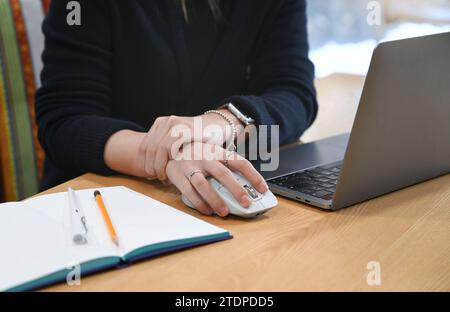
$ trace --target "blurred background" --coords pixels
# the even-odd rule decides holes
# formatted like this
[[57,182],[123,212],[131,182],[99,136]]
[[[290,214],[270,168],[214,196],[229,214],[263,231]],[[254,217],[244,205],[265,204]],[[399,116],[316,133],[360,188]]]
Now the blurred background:
[[450,31],[450,0],[380,0],[376,1],[362,0],[308,0],[309,31],[311,50],[311,57],[316,66],[316,74],[318,78],[323,77],[335,72],[365,75],[367,71],[373,49],[378,42],[429,34]]
[[376,1],[366,0],[307,0],[308,5],[310,56],[316,68],[316,86],[318,95],[319,109],[318,115],[314,123],[301,137],[302,142],[309,142],[338,134],[350,132],[356,115],[365,79],[369,66],[373,50],[379,42],[444,32],[450,31],[450,0],[380,0]]

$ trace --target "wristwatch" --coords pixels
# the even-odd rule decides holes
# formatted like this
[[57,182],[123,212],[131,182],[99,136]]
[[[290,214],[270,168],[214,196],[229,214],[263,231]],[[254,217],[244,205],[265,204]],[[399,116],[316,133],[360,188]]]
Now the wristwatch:
[[234,115],[237,119],[243,123],[245,127],[255,124],[255,120],[252,118],[248,116],[247,116],[237,109],[232,103],[228,103],[219,108],[224,108],[228,109],[229,112]]

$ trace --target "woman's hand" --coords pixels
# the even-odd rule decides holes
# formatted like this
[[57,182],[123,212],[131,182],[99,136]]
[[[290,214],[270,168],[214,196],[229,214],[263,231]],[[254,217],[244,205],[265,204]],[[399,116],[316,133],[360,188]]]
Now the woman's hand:
[[[197,143],[193,143],[183,147],[182,153],[177,156],[175,160],[170,160],[167,165],[166,170],[167,176],[172,183],[179,189],[182,194],[186,196],[200,212],[209,215],[215,212],[220,216],[226,216],[229,212],[228,207],[208,182],[207,177],[212,176],[225,186],[236,199],[243,207],[248,208],[251,204],[251,200],[247,192],[237,181],[232,174],[232,171],[240,172],[260,193],[264,193],[268,191],[268,187],[263,178],[251,164],[244,158],[233,152],[228,152],[216,145]],[[190,159],[203,159],[201,160],[188,160]]]
[[[231,128],[224,118],[216,114],[209,114],[195,117],[180,117],[176,116],[164,117],[159,117],[154,123],[143,139],[139,147],[138,156],[138,165],[148,178],[152,179],[157,178],[162,181],[167,180],[166,167],[168,163],[180,150],[184,144],[194,142],[210,143],[214,144],[221,145],[231,136],[232,132]],[[240,125],[239,121],[225,110],[224,112],[234,121],[236,125]],[[243,129],[242,125],[239,130]]]

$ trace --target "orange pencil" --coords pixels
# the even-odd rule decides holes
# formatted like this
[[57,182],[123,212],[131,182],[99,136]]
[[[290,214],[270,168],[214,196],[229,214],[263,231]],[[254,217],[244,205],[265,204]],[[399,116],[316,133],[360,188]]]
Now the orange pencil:
[[97,190],[94,192],[94,196],[97,204],[102,214],[104,220],[108,229],[108,231],[113,242],[118,246],[119,244],[118,237],[107,210],[105,205],[103,201],[101,193]]

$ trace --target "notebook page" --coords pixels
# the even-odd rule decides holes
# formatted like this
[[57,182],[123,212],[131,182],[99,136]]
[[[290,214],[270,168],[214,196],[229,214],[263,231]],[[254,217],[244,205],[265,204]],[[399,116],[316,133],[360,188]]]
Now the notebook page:
[[113,187],[101,189],[102,196],[118,234],[120,243],[124,249],[124,255],[138,248],[159,243],[185,239],[203,237],[212,235],[229,233],[227,231],[184,213],[163,203],[124,187]]
[[[55,272],[70,268],[74,265],[86,261],[111,255],[111,251],[106,248],[96,248],[99,246],[74,246],[68,237],[67,227],[55,218],[51,218],[37,209],[30,207],[26,202],[20,203],[8,203],[0,205],[0,246],[1,250],[0,265],[0,290],[5,290],[43,277]],[[62,197],[56,202],[62,206]],[[42,205],[48,205],[48,202],[41,202]]]
[[[138,248],[164,242],[170,242],[178,240],[202,237],[211,235],[228,233],[227,231],[184,213],[176,209],[149,197],[122,186],[93,189],[75,190],[86,216],[89,233],[88,239],[89,244],[99,249],[106,250],[108,254],[122,257]],[[70,236],[70,221],[67,192],[36,197],[27,201],[30,206],[53,219],[58,223],[62,223],[66,229],[64,233]],[[119,247],[113,244],[109,235],[108,230],[93,195],[95,190],[99,190],[119,238]]]
[[[83,190],[76,190],[75,192],[81,207],[84,212],[87,221],[88,235],[87,234],[88,245],[97,249],[109,249],[108,253],[113,255],[120,256],[121,252],[112,242],[109,235],[104,221],[95,201],[93,194],[95,190],[93,189],[87,189]],[[39,196],[26,201],[28,205],[38,211],[59,223],[63,225],[65,229],[64,233],[67,237],[67,240],[70,241],[72,236],[70,210],[67,191],[48,195]]]

